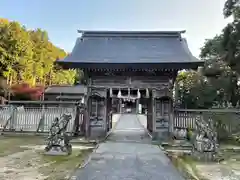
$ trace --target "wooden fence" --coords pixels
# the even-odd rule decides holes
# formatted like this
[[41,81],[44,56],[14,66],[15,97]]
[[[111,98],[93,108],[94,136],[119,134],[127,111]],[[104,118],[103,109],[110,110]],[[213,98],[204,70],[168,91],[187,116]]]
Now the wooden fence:
[[[63,114],[68,112],[72,115],[72,119],[70,121],[68,125],[67,132],[74,132],[74,124],[77,114],[77,105],[73,103],[68,103],[63,106],[55,107],[46,106],[30,107],[25,107],[17,105],[8,105],[0,106],[0,130],[4,131],[27,132],[48,132],[55,117],[59,117]],[[240,132],[240,110],[230,109],[175,109],[174,112],[174,129],[186,129],[188,128],[193,130],[197,128],[195,122],[197,117],[206,120],[212,119],[216,122],[216,126],[221,126],[220,128],[224,129],[229,133],[236,133]],[[83,114],[80,114],[79,122],[83,122]]]
[[195,122],[197,117],[202,119],[206,121],[206,120],[210,120],[210,119],[214,121],[215,125],[218,129],[222,129],[221,128],[225,130],[229,133],[235,133],[240,132],[240,110],[234,109],[175,109],[174,114],[174,128],[183,129],[189,128],[193,130],[197,128]]
[[[74,124],[76,116],[76,106],[74,105],[66,107],[31,107],[15,106],[10,105],[6,106],[0,106],[0,129],[3,131],[27,132],[49,132],[52,123],[54,119],[54,118],[62,116],[65,113],[69,113],[73,116],[69,123],[67,128],[67,132],[72,132],[74,127]],[[83,118],[80,114],[80,119],[84,119]]]

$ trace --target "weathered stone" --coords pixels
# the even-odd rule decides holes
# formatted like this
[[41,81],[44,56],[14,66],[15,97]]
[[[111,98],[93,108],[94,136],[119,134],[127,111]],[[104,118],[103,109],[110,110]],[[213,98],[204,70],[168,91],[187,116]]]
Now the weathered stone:
[[202,119],[201,116],[197,116],[196,121],[196,129],[194,141],[194,144],[192,152],[193,156],[200,160],[208,161],[212,161],[217,159],[216,158],[218,150],[217,138],[217,134],[214,127],[213,120],[210,118],[206,120],[207,119]]
[[62,114],[64,115],[60,117],[60,119],[57,117],[55,118],[50,129],[50,131],[48,139],[48,143],[46,147],[45,148],[45,154],[48,155],[68,155],[72,153],[72,147],[70,143],[70,139],[66,132],[67,127],[70,120],[72,118],[71,115],[66,114]]
[[70,146],[69,145],[68,150],[66,147],[62,148],[61,146],[52,146],[51,149],[45,152],[45,155],[64,155],[62,156],[66,155],[70,155],[72,150],[72,147]]

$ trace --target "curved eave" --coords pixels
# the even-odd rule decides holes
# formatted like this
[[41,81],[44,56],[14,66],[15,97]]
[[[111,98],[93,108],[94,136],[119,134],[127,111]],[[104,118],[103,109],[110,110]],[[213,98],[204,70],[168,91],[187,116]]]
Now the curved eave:
[[71,62],[63,61],[56,61],[56,63],[60,65],[62,68],[67,69],[72,69],[76,68],[85,69],[110,69],[108,70],[120,69],[124,70],[131,69],[152,69],[156,70],[173,69],[196,69],[204,64],[204,61],[202,61],[198,60],[200,61],[186,62],[174,62],[166,63],[168,62],[162,63],[128,63],[130,64],[122,63],[80,63],[76,61]]
[[181,33],[185,31],[172,32],[168,31],[158,31],[154,32],[147,31],[143,32],[137,31],[116,31],[80,31],[84,34],[82,37],[77,39],[71,54],[65,58],[56,62],[64,68],[66,69],[70,68],[93,69],[120,69],[124,70],[128,69],[154,69],[158,70],[171,69],[196,69],[204,63],[192,55],[188,46],[186,39],[181,37]]

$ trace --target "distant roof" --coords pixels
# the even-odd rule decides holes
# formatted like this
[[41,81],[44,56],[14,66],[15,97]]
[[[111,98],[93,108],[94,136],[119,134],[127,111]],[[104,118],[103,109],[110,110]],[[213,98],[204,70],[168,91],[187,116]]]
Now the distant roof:
[[61,100],[82,100],[83,97],[78,95],[79,96],[75,95],[67,95],[69,96],[65,95],[60,95],[56,97],[56,99]]
[[195,64],[203,62],[192,55],[188,47],[186,39],[180,35],[186,31],[78,31],[81,33],[81,37],[78,38],[74,47],[71,53],[64,59],[57,62],[61,65],[68,65],[72,64],[76,67],[88,67],[93,64],[136,64],[173,64],[180,63]]
[[74,86],[52,86],[48,87],[45,91],[46,94],[62,94],[60,93],[67,94],[86,94],[87,92],[87,87],[83,85],[78,85]]

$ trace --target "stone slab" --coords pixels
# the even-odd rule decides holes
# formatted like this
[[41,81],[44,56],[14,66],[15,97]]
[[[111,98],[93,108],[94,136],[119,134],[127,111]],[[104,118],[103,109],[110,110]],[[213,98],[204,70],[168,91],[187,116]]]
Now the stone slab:
[[49,151],[45,151],[44,155],[45,153],[45,155],[58,156],[65,156],[70,155],[71,152],[67,151],[65,152],[60,149],[60,147],[55,147],[51,148]]
[[159,147],[155,145],[151,144],[151,139],[148,135],[147,132],[139,121],[136,115],[129,115],[122,115],[113,131],[105,142],[100,144],[97,150],[92,154],[90,162],[83,168],[76,171],[74,175],[71,179],[80,180],[161,180],[184,180],[179,173],[174,167],[169,159]]
[[69,153],[65,152],[60,151],[62,152],[58,151],[51,150],[49,151],[48,151],[44,153],[45,155],[56,156],[65,156],[69,155]]

